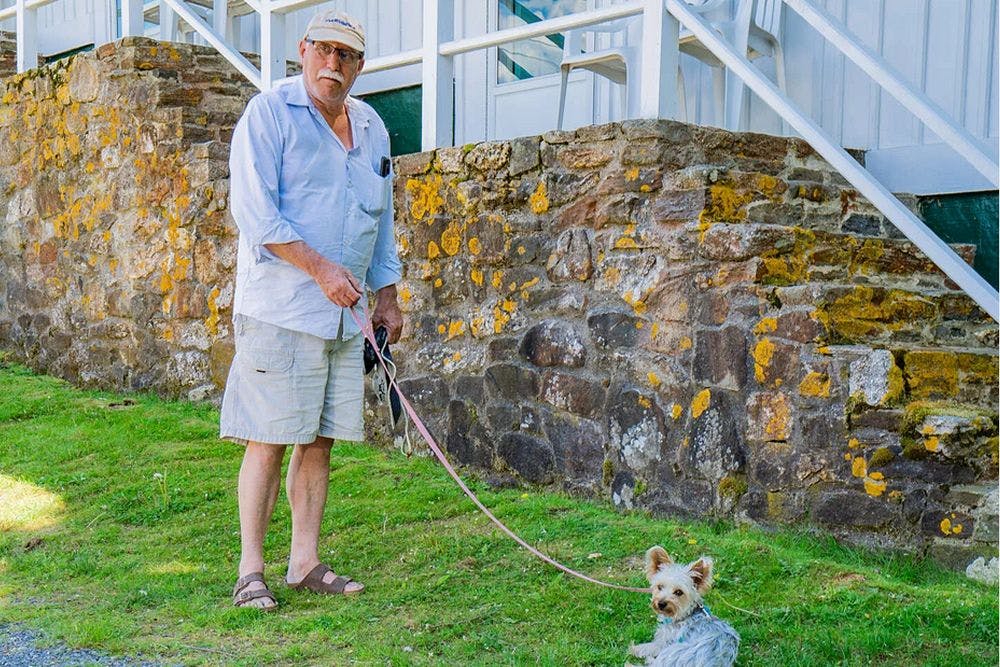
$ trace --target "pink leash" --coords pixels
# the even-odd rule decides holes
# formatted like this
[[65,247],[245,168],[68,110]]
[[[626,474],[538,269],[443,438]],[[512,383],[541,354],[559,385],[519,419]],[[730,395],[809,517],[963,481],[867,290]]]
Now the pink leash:
[[395,389],[405,411],[427,443],[438,460],[463,491],[484,514],[504,533],[535,556],[556,568],[572,576],[603,587],[632,592],[649,593],[650,588],[629,587],[601,581],[574,570],[560,563],[533,547],[502,523],[477,497],[464,483],[444,454],[397,384],[394,376],[389,372],[373,333],[367,308],[363,305],[364,321],[360,320],[354,309],[350,309],[351,316],[374,349],[382,367],[386,371],[391,387]]

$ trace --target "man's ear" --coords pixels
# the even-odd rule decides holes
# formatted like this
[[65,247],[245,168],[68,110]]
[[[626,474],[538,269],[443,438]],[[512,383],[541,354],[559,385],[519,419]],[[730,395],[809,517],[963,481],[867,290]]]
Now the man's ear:
[[689,565],[689,573],[699,593],[703,594],[708,591],[712,584],[713,560],[709,557],[704,556]]
[[305,54],[306,45],[306,41],[304,39],[299,41],[298,48],[298,52],[300,59],[300,64],[304,60]]
[[657,545],[649,549],[646,553],[646,561],[647,577],[651,579],[658,571],[662,566],[672,564],[673,562],[669,555],[661,546]]

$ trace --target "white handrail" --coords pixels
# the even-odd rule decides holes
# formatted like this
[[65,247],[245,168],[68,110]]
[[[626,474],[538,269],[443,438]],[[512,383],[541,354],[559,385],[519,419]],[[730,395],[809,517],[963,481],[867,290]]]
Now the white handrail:
[[922,250],[939,268],[971,297],[995,320],[1000,321],[1000,294],[967,263],[960,257],[842,148],[838,145],[813,121],[805,115],[766,77],[726,42],[700,17],[689,9],[682,0],[665,0],[668,10],[707,48],[799,133],[816,151],[834,167],[861,193],[879,209],[902,233]]
[[921,120],[931,130],[967,160],[994,185],[1000,184],[1000,165],[988,156],[971,133],[947,119],[945,112],[926,95],[910,86],[879,56],[853,38],[847,30],[827,13],[806,0],[783,0],[785,4],[798,13],[808,23],[870,76],[884,89]]
[[261,88],[261,81],[259,71],[240,53],[228,45],[223,38],[214,31],[202,18],[192,11],[183,0],[161,0],[167,4],[186,22],[201,35],[252,83],[257,87]]

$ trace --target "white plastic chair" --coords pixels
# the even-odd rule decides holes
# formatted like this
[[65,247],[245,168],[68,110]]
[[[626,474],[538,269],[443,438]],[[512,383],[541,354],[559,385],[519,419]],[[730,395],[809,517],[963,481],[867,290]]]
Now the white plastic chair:
[[587,69],[607,78],[621,86],[622,107],[627,118],[638,117],[639,89],[638,69],[641,63],[638,46],[620,46],[584,52],[584,34],[621,33],[627,31],[629,26],[637,17],[631,17],[594,26],[566,31],[564,38],[563,56],[560,67],[561,79],[557,128],[561,130],[563,125],[568,77],[571,70],[578,68]]
[[[560,100],[557,128],[562,129],[569,72],[576,68],[588,69],[621,85],[622,105],[627,118],[638,118],[640,54],[638,46],[621,46],[584,51],[584,35],[595,33],[622,33],[640,17],[635,16],[607,23],[566,32],[561,70]],[[739,0],[735,20],[712,22],[713,27],[739,52],[746,53],[750,60],[763,56],[774,56],[779,89],[786,92],[783,51],[779,40],[783,0]],[[684,30],[679,34],[679,50],[713,67],[713,93],[717,118],[723,118],[726,129],[740,129],[744,109],[747,105],[748,91],[739,77],[726,71],[724,64],[720,61],[688,31]],[[707,0],[695,5],[695,0],[688,0],[696,13],[706,13],[728,5],[729,0]],[[677,92],[680,117],[686,120],[686,96],[682,72],[678,67]]]
[[[777,83],[780,90],[787,93],[784,56],[780,38],[783,1],[779,0],[739,0],[735,18],[730,21],[716,21],[711,24],[738,53],[744,53],[750,61],[760,57],[774,57]],[[749,91],[738,76],[726,70],[725,65],[720,61],[688,31],[682,31],[679,37],[679,50],[703,62],[713,68],[713,89],[717,118],[722,116],[724,128],[734,130],[745,129],[744,111],[748,106]],[[703,5],[691,8],[700,13],[708,12],[727,4],[729,0],[707,0]],[[686,99],[682,74],[679,80],[679,108],[686,114]]]

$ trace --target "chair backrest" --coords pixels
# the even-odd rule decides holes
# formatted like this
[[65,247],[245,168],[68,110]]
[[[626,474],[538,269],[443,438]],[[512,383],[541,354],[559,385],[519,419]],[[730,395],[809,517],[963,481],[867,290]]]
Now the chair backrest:
[[772,35],[776,38],[780,38],[783,0],[755,0],[755,8],[753,21],[759,28]]
[[573,56],[584,52],[585,46],[583,37],[588,34],[605,34],[624,33],[627,39],[629,27],[638,20],[640,16],[631,16],[595,25],[569,30],[564,33],[564,56]]

